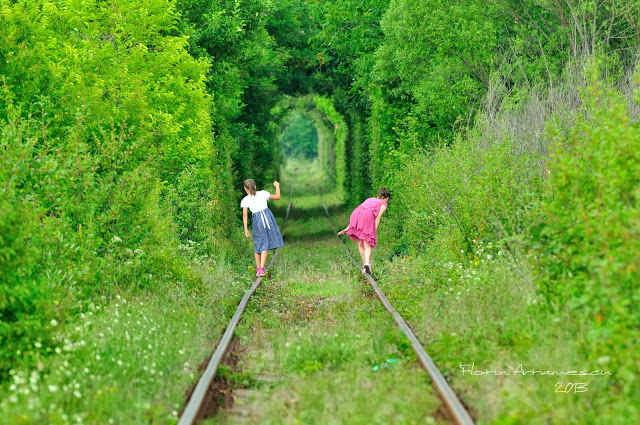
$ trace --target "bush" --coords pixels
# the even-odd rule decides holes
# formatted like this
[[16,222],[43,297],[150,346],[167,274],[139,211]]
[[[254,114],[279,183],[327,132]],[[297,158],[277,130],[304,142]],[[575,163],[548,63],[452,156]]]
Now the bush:
[[51,340],[51,319],[55,321],[50,289],[43,281],[43,276],[36,272],[38,259],[42,252],[32,239],[33,232],[37,230],[37,218],[32,210],[19,202],[11,202],[6,189],[8,185],[4,181],[0,180],[0,346],[0,380],[6,378],[6,373],[15,365],[15,359],[26,358],[30,364],[37,358],[39,350]]
[[383,231],[394,235],[392,239],[397,239],[402,235],[397,248],[405,244],[418,250],[428,245],[435,243],[448,252],[451,258],[473,260],[477,257],[476,247],[481,241],[492,242],[494,251],[512,247],[513,240],[523,233],[527,227],[526,211],[530,209],[536,200],[541,188],[541,176],[538,170],[537,153],[517,150],[517,143],[510,139],[499,141],[490,146],[482,146],[479,140],[483,130],[479,128],[457,137],[450,147],[439,147],[417,155],[402,154],[401,162],[407,165],[400,169],[387,171],[395,175],[389,186],[394,197],[390,209],[390,222],[386,224]]
[[628,103],[619,93],[594,79],[583,95],[584,105],[574,126],[565,131],[552,127],[550,131],[554,141],[553,152],[547,164],[547,176],[543,201],[536,216],[532,244],[540,260],[541,288],[550,303],[573,312],[593,329],[588,335],[588,355],[593,360],[604,359],[620,371],[614,379],[622,383],[622,391],[629,391],[638,372],[637,366],[626,353],[637,351],[637,330],[640,326],[640,294],[636,288],[640,278],[640,138],[640,125],[629,117]]
[[[594,76],[579,100],[574,99],[575,88],[559,92],[540,103],[537,95],[529,95],[514,105],[507,96],[495,117],[479,115],[475,127],[456,138],[451,145],[403,158],[404,168],[390,171],[394,192],[387,224],[383,225],[381,239],[392,240],[394,236],[403,235],[393,250],[419,258],[415,263],[428,262],[424,272],[434,283],[426,286],[430,292],[465,283],[477,265],[487,268],[488,274],[480,290],[494,290],[501,271],[495,260],[507,254],[502,268],[512,274],[510,291],[518,291],[530,284],[545,296],[531,296],[530,314],[540,315],[536,322],[547,327],[552,316],[567,318],[562,328],[571,332],[569,344],[576,345],[573,360],[612,372],[597,384],[611,391],[598,397],[596,409],[606,408],[608,418],[619,418],[634,410],[623,401],[638,397],[638,365],[628,353],[638,351],[636,334],[640,324],[638,283],[640,258],[640,123],[631,117],[629,99]],[[540,107],[540,114],[527,115],[527,110]],[[438,275],[438,267],[452,273]],[[405,294],[411,300],[423,298]]]

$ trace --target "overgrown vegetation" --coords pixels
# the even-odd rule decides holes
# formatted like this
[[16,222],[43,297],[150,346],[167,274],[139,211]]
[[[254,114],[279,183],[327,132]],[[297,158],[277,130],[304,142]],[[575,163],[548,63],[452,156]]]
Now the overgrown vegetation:
[[[409,0],[248,1],[176,0],[111,1],[49,0],[0,0],[0,380],[16,423],[22,421],[20,406],[47,410],[44,401],[60,406],[64,398],[29,390],[28,376],[55,386],[57,363],[79,364],[89,354],[60,353],[77,335],[90,345],[106,343],[89,330],[78,335],[90,310],[105,324],[113,319],[115,294],[130,299],[169,300],[167,305],[211,305],[211,267],[240,271],[246,242],[237,231],[241,180],[254,177],[260,187],[279,177],[284,153],[318,154],[315,169],[325,191],[336,183],[348,206],[354,206],[384,185],[394,194],[381,231],[377,259],[389,274],[386,291],[433,345],[434,355],[472,406],[482,394],[505,390],[514,396],[495,396],[495,403],[478,403],[475,413],[483,421],[594,420],[601,414],[611,423],[636,422],[639,411],[624,401],[638,399],[638,364],[629,353],[637,352],[640,247],[638,101],[639,2],[514,0],[475,1]],[[483,363],[564,359],[566,368],[607,369],[613,374],[590,381],[589,407],[572,416],[576,398],[558,402],[565,414],[513,407],[526,400],[521,383],[471,383],[455,369],[464,353]],[[301,120],[296,114],[310,118],[319,138],[302,146],[297,135],[281,143],[282,130]],[[179,379],[183,356],[166,363],[168,379]],[[238,291],[221,291],[215,301],[233,304]],[[541,403],[555,403],[541,387],[530,396]],[[90,407],[67,404],[83,420],[103,421],[81,412]],[[148,417],[171,422],[168,409]],[[566,342],[568,349],[556,351],[549,341]],[[73,419],[69,414],[48,419],[66,424]],[[107,373],[94,364],[92,374]]]

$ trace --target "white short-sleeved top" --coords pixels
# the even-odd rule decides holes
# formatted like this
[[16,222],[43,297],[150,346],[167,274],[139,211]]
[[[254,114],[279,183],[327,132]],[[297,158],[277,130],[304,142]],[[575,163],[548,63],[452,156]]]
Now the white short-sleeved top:
[[270,199],[270,192],[263,190],[261,191],[257,191],[255,195],[247,195],[242,199],[240,207],[243,208],[249,208],[252,213],[256,213],[261,211],[267,208],[267,200]]

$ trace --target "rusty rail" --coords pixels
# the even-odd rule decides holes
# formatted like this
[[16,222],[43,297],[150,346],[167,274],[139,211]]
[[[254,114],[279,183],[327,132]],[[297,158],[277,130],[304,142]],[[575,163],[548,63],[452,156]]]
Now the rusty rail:
[[[205,403],[207,393],[213,382],[219,366],[230,344],[233,334],[248,303],[251,297],[261,283],[263,277],[258,277],[254,282],[250,289],[244,295],[226,329],[204,372],[201,376],[179,420],[178,425],[192,425],[198,422],[201,418],[200,412]],[[293,186],[291,186],[289,201],[282,229],[283,237],[292,204],[291,202],[293,190]],[[268,270],[272,267],[276,259],[280,249],[278,247],[272,257],[267,269]]]

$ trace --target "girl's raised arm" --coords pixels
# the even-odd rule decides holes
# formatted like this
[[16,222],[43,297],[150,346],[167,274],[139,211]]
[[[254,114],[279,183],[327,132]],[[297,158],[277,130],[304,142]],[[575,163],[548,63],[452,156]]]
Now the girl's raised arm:
[[270,199],[275,200],[279,200],[280,198],[280,185],[278,181],[274,181],[274,183],[273,183],[276,189],[276,193],[272,195],[270,195]]

